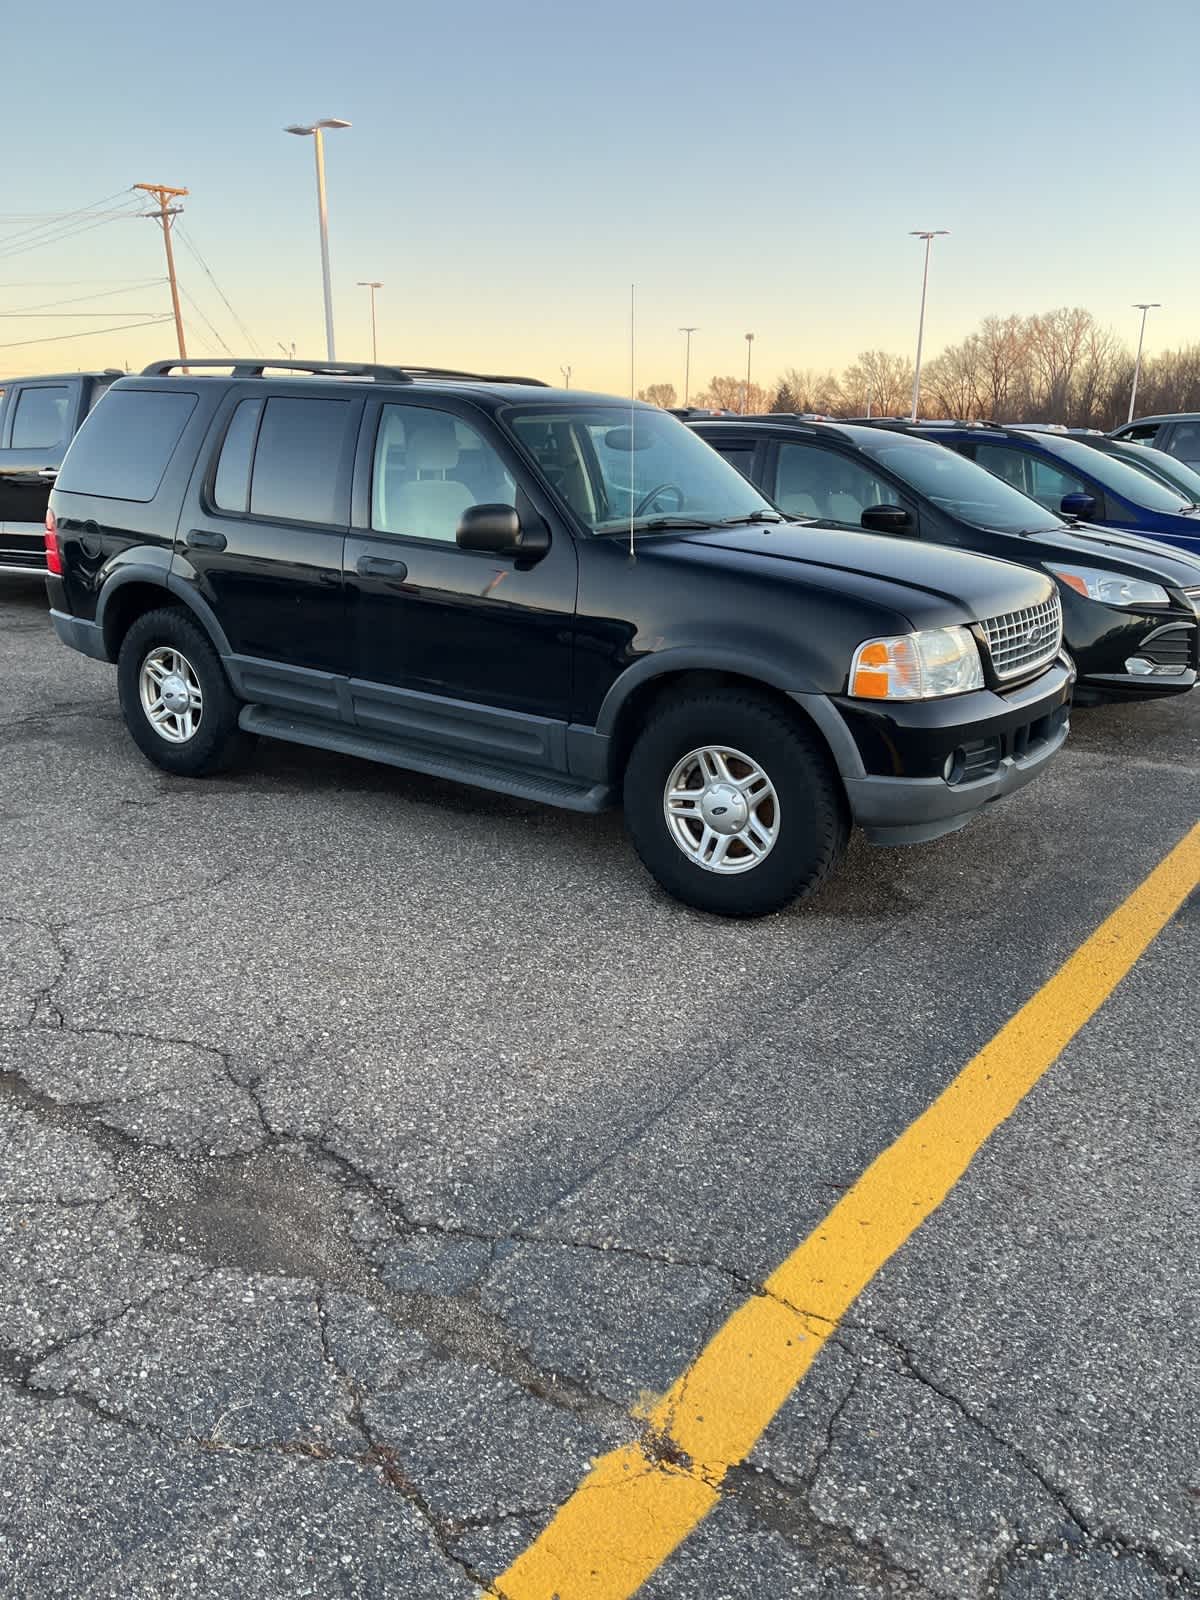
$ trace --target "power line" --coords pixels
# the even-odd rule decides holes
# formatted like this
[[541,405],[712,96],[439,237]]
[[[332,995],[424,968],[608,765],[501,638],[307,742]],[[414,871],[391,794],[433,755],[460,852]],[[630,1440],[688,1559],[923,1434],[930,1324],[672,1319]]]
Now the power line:
[[217,329],[187,290],[181,282],[179,286],[184,296],[197,314],[206,325],[225,353],[232,355],[232,352]]
[[29,240],[10,249],[11,241],[0,242],[0,259],[6,259],[51,245],[61,243],[116,220],[142,215],[135,207],[103,216],[98,220],[87,222],[80,226],[72,226],[63,231]]
[[258,342],[250,332],[235,310],[187,232],[181,226],[176,229],[180,238],[206,274],[224,303],[252,351],[258,349]]
[[[4,313],[11,316],[54,309],[59,306],[76,304],[99,298],[113,297],[145,288],[156,286],[167,281],[164,277],[145,280],[133,280],[123,289],[100,290],[86,295],[20,307],[14,312]],[[118,311],[111,314],[118,315],[126,313]]]
[[0,349],[9,348],[88,337],[103,334],[112,334],[122,331],[170,322],[173,317],[168,313],[142,321],[128,324],[114,328],[96,329],[81,332],[8,342],[0,345]]
[[131,189],[125,188],[80,208],[62,213],[43,213],[38,221],[8,237],[3,243],[10,244],[24,235],[41,232],[50,227],[56,227],[67,220],[81,217],[89,213],[95,213],[101,208],[122,197],[131,198]]
[[44,320],[73,319],[73,318],[88,319],[98,315],[109,317],[135,315],[158,315],[147,310],[138,313],[130,308],[108,312],[96,309],[83,312],[61,312],[55,311],[31,313],[27,311],[9,312],[0,312],[0,318],[11,319]]

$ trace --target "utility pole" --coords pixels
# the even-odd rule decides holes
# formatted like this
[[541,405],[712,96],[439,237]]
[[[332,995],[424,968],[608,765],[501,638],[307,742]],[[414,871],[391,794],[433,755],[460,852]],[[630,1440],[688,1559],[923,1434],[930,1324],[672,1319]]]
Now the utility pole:
[[686,408],[688,404],[690,392],[690,355],[691,339],[694,332],[698,331],[697,326],[685,326],[677,330],[685,335],[685,369],[682,404]]
[[182,213],[182,206],[171,206],[169,201],[189,195],[187,189],[144,183],[132,186],[146,192],[157,201],[159,209],[156,213],[145,213],[161,223],[163,233],[180,360],[186,363],[187,356],[176,273],[171,238],[171,219]]
[[372,362],[377,362],[376,319],[375,296],[377,290],[385,285],[380,280],[357,280],[357,286],[369,288],[370,295],[370,306],[372,353]]
[[564,387],[569,390],[571,377],[573,369],[571,365],[561,365],[560,370],[564,379]]
[[1156,309],[1161,307],[1161,303],[1135,303],[1133,308],[1141,310],[1142,314],[1134,373],[1130,398],[1127,422],[1133,422],[1142,361],[1142,355],[1147,314],[1149,309]]

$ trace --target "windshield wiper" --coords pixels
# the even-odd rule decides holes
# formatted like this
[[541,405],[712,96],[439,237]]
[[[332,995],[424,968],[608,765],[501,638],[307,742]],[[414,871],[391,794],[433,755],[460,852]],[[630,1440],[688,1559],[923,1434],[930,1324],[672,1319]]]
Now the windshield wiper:
[[[659,529],[710,529],[717,525],[712,520],[683,514],[666,514],[653,517],[637,519],[632,525],[635,531],[651,531]],[[625,527],[626,531],[631,524],[626,523]]]
[[731,526],[750,523],[780,523],[786,520],[782,514],[769,509],[761,509],[749,513],[720,519],[719,526]]

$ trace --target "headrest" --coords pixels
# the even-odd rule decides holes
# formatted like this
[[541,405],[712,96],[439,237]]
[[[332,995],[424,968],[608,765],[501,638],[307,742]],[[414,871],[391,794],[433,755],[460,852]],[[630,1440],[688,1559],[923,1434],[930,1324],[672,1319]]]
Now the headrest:
[[409,468],[418,471],[448,469],[458,464],[459,450],[452,420],[447,417],[431,417],[412,422],[408,430],[407,455]]

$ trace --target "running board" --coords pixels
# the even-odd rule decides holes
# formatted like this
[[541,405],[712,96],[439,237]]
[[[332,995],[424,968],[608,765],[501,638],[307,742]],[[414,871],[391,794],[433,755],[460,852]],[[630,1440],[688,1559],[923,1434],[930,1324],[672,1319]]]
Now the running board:
[[602,811],[613,803],[613,790],[607,784],[587,784],[468,757],[411,742],[379,737],[344,725],[335,725],[250,703],[240,710],[239,725],[246,732],[348,755],[564,809],[592,813]]

